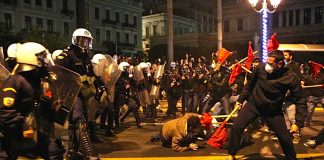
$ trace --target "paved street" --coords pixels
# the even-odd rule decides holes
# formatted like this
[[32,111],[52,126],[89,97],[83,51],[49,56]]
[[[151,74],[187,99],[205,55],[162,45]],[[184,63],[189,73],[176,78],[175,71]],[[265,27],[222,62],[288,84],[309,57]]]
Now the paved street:
[[[104,137],[104,130],[99,130],[99,135],[104,138],[104,143],[100,144],[95,144],[95,151],[103,158],[113,158],[122,159],[127,158],[136,159],[167,159],[179,159],[187,157],[191,159],[224,159],[226,156],[227,150],[223,149],[217,150],[207,145],[205,141],[198,141],[199,147],[198,151],[176,152],[173,151],[169,148],[162,147],[160,142],[150,142],[150,138],[159,131],[161,126],[146,125],[141,129],[136,128],[135,124],[135,120],[133,117],[129,117],[119,130],[115,131],[117,137]],[[271,139],[271,134],[264,131],[264,127],[262,129],[254,132],[253,137],[253,145],[243,147],[238,154],[239,159],[284,159],[278,142]],[[324,120],[323,116],[324,112],[321,108],[315,112],[311,127],[307,127],[302,130],[303,135],[299,144],[295,145],[299,158],[324,159],[324,146],[320,146],[314,150],[304,147],[303,144],[305,140],[318,132],[324,125]],[[159,121],[165,122],[166,118],[164,112],[159,112]]]

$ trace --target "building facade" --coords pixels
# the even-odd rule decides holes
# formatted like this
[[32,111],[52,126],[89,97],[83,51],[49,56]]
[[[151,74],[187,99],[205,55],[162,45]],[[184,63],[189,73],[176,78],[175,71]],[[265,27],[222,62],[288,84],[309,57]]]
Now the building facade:
[[[315,43],[324,43],[324,42],[320,37],[324,36],[324,19],[323,15],[324,1],[312,0],[290,0],[288,1],[282,1],[279,5],[277,9],[273,14],[269,14],[268,34],[270,37],[273,33],[277,33],[277,38],[280,43],[306,43],[310,44]],[[243,52],[242,48],[247,48],[247,41],[253,41],[256,43],[260,43],[262,33],[261,14],[255,12],[247,0],[223,0],[223,46],[236,50],[240,50]],[[261,3],[260,1],[256,8],[261,9]],[[254,49],[258,50],[260,45],[256,45]],[[269,9],[273,9],[269,3],[268,5]]]
[[[217,36],[215,33],[217,30],[217,20],[214,0],[204,0],[204,4],[199,0],[177,0],[173,2],[174,40],[174,45],[182,47],[195,48],[203,47],[210,51],[217,45]],[[167,6],[166,0],[143,0],[144,15],[142,19],[143,25],[142,29],[143,41],[143,48],[146,53],[149,49],[157,45],[167,45],[167,37],[168,25],[167,16],[166,12]]]
[[29,30],[36,29],[42,31],[47,34],[53,33],[62,35],[66,41],[66,43],[71,43],[71,35],[76,27],[76,14],[75,10],[76,8],[75,1],[67,0],[5,0],[0,0],[0,21],[6,28],[12,32],[16,33],[25,30]]
[[[158,13],[160,14],[155,14],[144,16],[142,18],[142,30],[143,44],[143,48],[144,52],[146,52],[150,49],[150,45],[164,44],[166,44],[166,39],[168,28],[168,23],[167,14],[165,13]],[[174,30],[174,35],[176,39],[174,44],[177,44],[179,36],[179,35],[183,35],[189,33],[196,33],[197,31],[196,26],[196,22],[195,20],[177,16],[173,16]],[[180,43],[183,45],[194,45],[189,42],[189,44],[187,43]],[[153,43],[151,44],[151,40],[152,40]]]
[[94,38],[93,49],[101,52],[114,54],[117,52],[120,54],[134,54],[142,52],[142,36],[141,32],[142,28],[142,23],[141,19],[142,15],[142,3],[138,0],[0,0],[0,23],[4,24],[11,31],[16,33],[22,30],[40,30],[47,34],[54,33],[62,35],[64,38],[66,45],[71,44],[71,35],[75,29],[81,27],[89,29]]
[[136,0],[89,0],[88,2],[89,16],[87,24],[90,24],[89,28],[94,38],[94,48],[98,50],[106,51],[116,53],[130,55],[134,55],[142,51],[142,23],[141,19],[143,10],[141,1]]

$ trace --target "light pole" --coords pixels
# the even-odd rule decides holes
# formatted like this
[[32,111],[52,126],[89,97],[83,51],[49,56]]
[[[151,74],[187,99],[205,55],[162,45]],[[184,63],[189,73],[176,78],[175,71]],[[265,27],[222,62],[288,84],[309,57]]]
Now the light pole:
[[268,13],[274,13],[276,9],[281,1],[282,0],[270,0],[271,5],[273,6],[273,10],[269,10],[267,4],[267,0],[262,0],[262,8],[259,10],[256,9],[256,6],[259,0],[249,0],[249,2],[253,8],[257,13],[261,13],[262,15],[262,61],[265,62],[267,58],[267,49],[268,31],[268,25],[267,27],[268,19]]

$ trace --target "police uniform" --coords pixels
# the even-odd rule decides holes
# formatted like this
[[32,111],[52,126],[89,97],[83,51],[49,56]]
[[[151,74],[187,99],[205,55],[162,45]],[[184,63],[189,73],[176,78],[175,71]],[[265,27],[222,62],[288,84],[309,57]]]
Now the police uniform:
[[[31,71],[27,71],[12,75],[8,78],[0,92],[0,98],[1,102],[0,107],[0,123],[3,130],[4,138],[2,142],[2,149],[7,152],[8,159],[14,159],[20,156],[25,156],[29,158],[33,158],[40,156],[45,159],[63,159],[63,155],[64,151],[62,143],[59,139],[55,139],[54,134],[53,110],[51,102],[43,97],[41,94],[41,83],[39,75],[35,69]],[[35,133],[33,138],[24,138],[25,136]]]
[[86,103],[86,99],[95,96],[96,91],[93,86],[94,78],[95,76],[93,72],[91,60],[87,53],[83,51],[80,47],[72,44],[65,49],[63,53],[57,56],[55,60],[55,64],[62,66],[71,70],[81,75],[82,77],[82,84],[81,89],[76,100],[76,102],[72,109],[72,113],[69,118],[69,142],[68,157],[78,156],[76,154],[80,148],[85,156],[94,156],[93,150],[88,132],[87,115]]

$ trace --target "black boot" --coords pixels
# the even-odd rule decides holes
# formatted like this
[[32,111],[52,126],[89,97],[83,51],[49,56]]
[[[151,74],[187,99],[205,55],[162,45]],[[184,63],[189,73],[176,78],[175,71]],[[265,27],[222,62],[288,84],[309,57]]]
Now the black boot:
[[138,111],[139,110],[136,110],[132,113],[134,113],[134,117],[136,121],[137,128],[143,128],[140,117]]
[[82,153],[85,156],[83,157],[91,158],[89,157],[94,157],[94,153],[93,149],[88,132],[88,127],[86,122],[85,121],[81,121],[80,123],[79,121],[78,128],[79,140],[80,146]]
[[89,124],[89,133],[91,141],[91,142],[96,143],[102,143],[103,141],[103,139],[97,135],[96,134],[96,122],[92,121],[90,121]]
[[75,139],[76,138],[74,125],[73,124],[69,124],[68,129],[68,134],[69,138],[68,143],[68,148],[66,158],[69,160],[75,159],[76,157],[77,147]]
[[113,111],[109,111],[108,114],[108,126],[106,128],[106,136],[112,137],[115,136],[112,129],[113,129],[113,125],[114,117],[115,116]]

